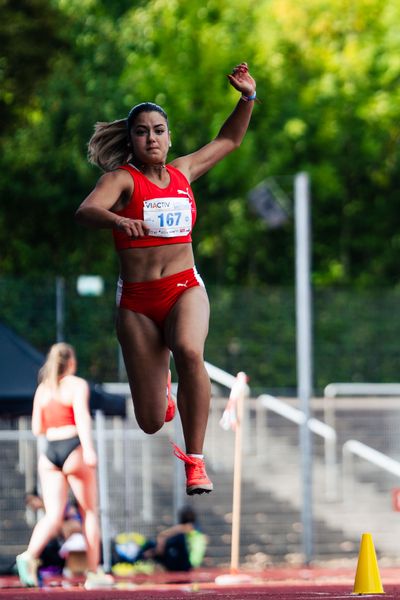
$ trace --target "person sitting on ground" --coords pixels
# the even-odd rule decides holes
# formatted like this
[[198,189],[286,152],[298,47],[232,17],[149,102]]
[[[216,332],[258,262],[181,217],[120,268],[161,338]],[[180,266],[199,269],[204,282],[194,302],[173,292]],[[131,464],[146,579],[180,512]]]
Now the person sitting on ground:
[[187,571],[200,566],[203,560],[207,544],[207,537],[200,530],[198,526],[196,513],[191,506],[185,506],[180,509],[178,517],[178,524],[162,531],[158,534],[155,541],[150,541],[143,547],[142,551],[136,560],[145,559],[152,559],[163,566],[167,571]]

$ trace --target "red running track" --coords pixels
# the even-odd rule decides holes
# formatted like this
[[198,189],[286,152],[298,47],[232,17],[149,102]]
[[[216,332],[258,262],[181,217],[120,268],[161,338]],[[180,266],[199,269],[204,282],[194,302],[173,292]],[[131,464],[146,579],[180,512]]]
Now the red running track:
[[[234,578],[232,582],[228,572],[219,570],[198,570],[188,574],[159,573],[149,576],[136,576],[132,578],[118,578],[113,589],[87,591],[83,589],[82,580],[47,580],[45,586],[39,589],[20,588],[17,577],[0,577],[0,598],[18,600],[105,600],[180,600],[184,598],[188,600],[231,600],[335,600],[356,597],[352,594],[355,574],[352,569],[324,569],[312,568],[273,568],[260,572],[247,571]],[[357,596],[361,598],[379,598],[400,600],[400,568],[381,569],[380,574],[386,595],[373,595],[367,593]],[[215,583],[221,575],[229,580],[222,584]]]

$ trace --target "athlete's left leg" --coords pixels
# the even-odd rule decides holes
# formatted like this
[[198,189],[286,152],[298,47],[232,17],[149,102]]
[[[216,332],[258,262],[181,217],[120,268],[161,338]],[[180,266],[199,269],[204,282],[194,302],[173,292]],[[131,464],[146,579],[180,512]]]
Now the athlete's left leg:
[[43,454],[39,458],[39,473],[45,510],[45,514],[38,522],[33,530],[27,550],[16,557],[16,561],[19,575],[21,581],[25,586],[32,587],[38,586],[37,570],[39,565],[39,556],[51,538],[57,536],[61,528],[65,507],[67,500],[67,482],[62,472]]
[[210,381],[204,363],[204,346],[208,331],[209,317],[209,303],[206,291],[201,285],[189,289],[182,294],[167,317],[164,326],[165,341],[173,354],[178,377],[178,383],[177,402],[182,424],[187,454],[202,454],[210,403]]
[[59,534],[63,522],[64,512],[67,501],[67,481],[61,470],[51,463],[47,457],[42,454],[39,458],[38,468],[45,511],[45,515],[39,520],[34,529],[28,547],[28,553],[35,558],[38,558],[44,548],[51,539]]

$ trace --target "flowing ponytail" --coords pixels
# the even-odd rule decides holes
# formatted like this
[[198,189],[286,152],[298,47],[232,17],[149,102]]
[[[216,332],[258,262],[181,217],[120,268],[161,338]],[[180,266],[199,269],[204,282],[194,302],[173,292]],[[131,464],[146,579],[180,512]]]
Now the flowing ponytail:
[[73,347],[65,343],[58,343],[53,345],[50,349],[45,362],[39,372],[39,382],[40,382],[52,388],[58,388],[60,378],[66,373],[69,361],[71,358],[75,358],[75,353]]
[[100,122],[96,123],[94,133],[90,139],[88,145],[88,158],[89,162],[98,166],[104,171],[111,171],[119,166],[127,163],[132,157],[132,153],[128,143],[127,119],[120,119],[112,122]]

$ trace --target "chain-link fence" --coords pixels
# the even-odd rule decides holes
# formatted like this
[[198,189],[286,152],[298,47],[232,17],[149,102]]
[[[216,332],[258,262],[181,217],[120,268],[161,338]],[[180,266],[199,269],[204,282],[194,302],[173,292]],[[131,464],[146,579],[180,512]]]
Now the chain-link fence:
[[[278,393],[292,395],[296,388],[295,299],[294,288],[250,287],[223,287],[207,285],[211,306],[211,325],[206,347],[206,357],[208,361],[231,373],[243,370],[250,376],[253,389],[261,392],[267,390]],[[58,279],[49,277],[37,279],[0,278],[0,320],[13,329],[39,350],[45,352],[61,332],[64,339],[76,347],[81,375],[91,380],[104,381],[124,381],[124,371],[114,330],[115,310],[115,280],[104,280],[104,290],[101,296],[80,296],[77,291],[77,277],[64,280],[62,300],[56,292]],[[399,380],[400,352],[400,288],[363,290],[322,288],[313,292],[314,377],[315,392],[319,395],[330,381],[349,381],[391,382]]]

